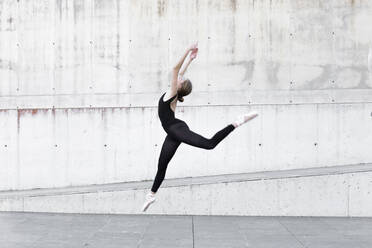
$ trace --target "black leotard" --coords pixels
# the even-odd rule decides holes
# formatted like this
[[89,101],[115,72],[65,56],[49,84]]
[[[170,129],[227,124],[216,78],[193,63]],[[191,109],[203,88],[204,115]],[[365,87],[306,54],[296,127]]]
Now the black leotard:
[[164,101],[164,95],[167,93],[164,93],[159,100],[158,109],[158,114],[163,127],[166,132],[168,132],[168,128],[172,125],[176,123],[183,122],[183,121],[176,118],[175,119],[175,114],[173,110],[171,109],[170,104],[177,96],[177,94],[171,98],[166,101]]

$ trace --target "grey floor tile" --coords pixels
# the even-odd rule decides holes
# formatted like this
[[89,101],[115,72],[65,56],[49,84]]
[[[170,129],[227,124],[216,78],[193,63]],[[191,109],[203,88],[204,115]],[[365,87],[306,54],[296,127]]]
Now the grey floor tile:
[[23,248],[88,248],[85,243],[73,243],[69,242],[53,241],[39,241],[34,243],[30,246],[26,246]]
[[361,247],[361,243],[360,241],[351,239],[341,234],[337,235],[325,233],[321,234],[323,235],[302,235],[296,236],[297,239],[307,247],[310,248],[343,248],[359,248]]
[[248,234],[247,237],[247,246],[245,247],[260,248],[279,248],[277,247],[284,248],[303,248],[304,246],[293,236],[289,234],[285,235],[266,234]]
[[60,248],[64,247],[73,248],[115,248],[119,247],[132,248],[170,247],[175,248],[206,248],[210,247],[217,248],[272,248],[326,248],[330,247],[335,248],[372,248],[372,218],[311,218],[283,217],[199,216],[170,216],[148,215],[97,215],[18,213],[0,213],[0,248]]
[[324,221],[323,219],[307,217],[303,218],[304,217],[300,218],[280,218],[279,221],[289,232],[295,235],[320,235],[326,233],[333,234],[337,235],[340,232],[334,228]]
[[140,241],[139,246],[139,247],[144,248],[156,247],[156,248],[161,247],[165,247],[184,248],[189,248],[193,247],[192,244],[193,243],[192,239],[188,238],[174,238],[170,237],[154,238],[144,237],[144,239]]
[[138,244],[140,239],[140,235],[130,234],[123,234],[121,235],[116,233],[115,235],[107,233],[108,234],[99,233],[89,239],[85,242],[87,248],[88,247],[100,248],[103,247],[107,248],[122,247],[137,247],[137,243]]
[[361,235],[372,236],[372,218],[325,218],[322,220],[334,229],[346,235]]
[[286,227],[281,224],[278,220],[272,219],[263,219],[261,222],[259,219],[255,219],[251,220],[249,218],[246,220],[241,220],[236,224],[238,225],[240,230],[245,233],[248,234],[253,234],[280,235],[286,235],[290,234],[290,233]]
[[233,248],[238,247],[245,247],[246,241],[244,234],[239,230],[239,226],[233,221],[235,220],[223,217],[213,217],[209,218],[201,217],[195,217],[193,222],[194,226],[194,243],[195,247],[229,247]]

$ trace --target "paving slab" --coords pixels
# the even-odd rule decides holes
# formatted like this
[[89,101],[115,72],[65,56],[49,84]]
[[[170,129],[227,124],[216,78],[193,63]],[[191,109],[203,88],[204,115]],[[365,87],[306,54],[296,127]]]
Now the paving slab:
[[0,248],[60,248],[64,247],[73,248],[114,248],[121,247],[130,248],[134,247],[139,248],[166,247],[179,248],[206,248],[210,247],[239,248],[278,248],[327,248],[331,247],[338,248],[350,247],[361,248],[372,248],[372,218],[345,218],[323,217],[258,217],[236,216],[199,216],[145,215],[110,215],[88,214],[65,214],[6,212],[0,212]]

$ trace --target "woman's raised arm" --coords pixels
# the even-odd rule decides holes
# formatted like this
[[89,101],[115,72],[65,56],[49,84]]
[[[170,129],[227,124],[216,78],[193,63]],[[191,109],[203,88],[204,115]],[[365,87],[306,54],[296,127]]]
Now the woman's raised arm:
[[[172,74],[171,90],[171,96],[174,96],[177,92],[177,85],[179,72],[186,58],[190,51],[192,51],[197,48],[197,43],[196,43],[189,48],[188,48],[182,57],[177,64],[173,67]],[[185,71],[184,69],[183,73]],[[189,61],[188,64],[190,63]]]

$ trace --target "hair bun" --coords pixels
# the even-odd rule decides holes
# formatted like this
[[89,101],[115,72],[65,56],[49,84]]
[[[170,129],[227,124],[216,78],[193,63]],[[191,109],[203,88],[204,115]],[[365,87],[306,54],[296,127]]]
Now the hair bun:
[[179,97],[178,99],[181,103],[182,101],[183,103],[184,99],[183,97]]

